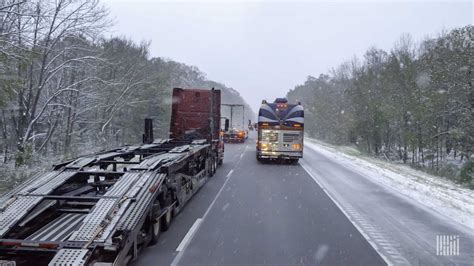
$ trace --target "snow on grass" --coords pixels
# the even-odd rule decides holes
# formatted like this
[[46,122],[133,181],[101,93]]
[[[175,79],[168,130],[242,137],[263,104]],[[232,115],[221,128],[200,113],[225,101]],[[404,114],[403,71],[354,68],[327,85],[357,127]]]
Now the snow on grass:
[[305,141],[305,146],[317,151],[325,156],[336,160],[343,165],[374,181],[399,193],[429,208],[453,221],[460,223],[474,230],[474,191],[444,178],[434,176],[412,168],[406,165],[397,164],[369,157],[363,156],[357,150],[350,147],[341,147],[333,146],[320,142],[316,140],[307,138]]

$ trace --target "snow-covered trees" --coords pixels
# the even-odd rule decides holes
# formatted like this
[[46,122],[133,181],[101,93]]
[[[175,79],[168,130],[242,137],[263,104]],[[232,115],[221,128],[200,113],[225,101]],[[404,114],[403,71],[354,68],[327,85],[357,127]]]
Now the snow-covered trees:
[[55,2],[47,1],[25,1],[21,2],[5,1],[1,4],[0,13],[2,17],[2,34],[0,38],[0,52],[3,58],[1,65],[3,79],[1,90],[5,103],[12,129],[11,136],[21,154],[17,157],[19,163],[23,163],[24,156],[37,149],[42,150],[56,130],[63,106],[68,104],[62,101],[66,96],[80,93],[80,88],[93,78],[88,75],[84,75],[84,69],[98,59],[90,48],[107,24],[106,18],[107,12],[95,1],[60,0]]
[[169,60],[150,58],[147,42],[138,44],[125,38],[106,38],[104,34],[109,24],[107,10],[96,0],[19,1],[15,0],[0,0],[0,145],[2,161],[16,161],[17,165],[27,163],[44,155],[64,157],[126,143],[136,143],[140,141],[143,128],[143,117],[154,117],[157,137],[167,137],[172,87],[203,86],[214,85],[220,89],[234,102],[243,102],[242,98],[224,85],[209,81],[199,69]]
[[439,171],[446,170],[445,161],[455,159],[467,166],[472,159],[474,144],[474,119],[473,114],[474,100],[474,90],[472,86],[472,42],[474,27],[470,25],[424,41],[416,47],[409,35],[403,35],[390,52],[372,48],[367,51],[361,63],[356,59],[342,65],[329,75],[321,75],[317,78],[309,77],[306,82],[288,93],[289,99],[302,101],[306,109],[306,128],[314,137],[337,144],[353,143],[366,152]]

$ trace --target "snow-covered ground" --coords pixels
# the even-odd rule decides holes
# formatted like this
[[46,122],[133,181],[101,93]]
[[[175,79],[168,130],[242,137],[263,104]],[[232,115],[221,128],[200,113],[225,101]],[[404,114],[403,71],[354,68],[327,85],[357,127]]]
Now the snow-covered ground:
[[405,196],[410,198],[440,214],[454,221],[462,224],[474,230],[474,191],[463,186],[454,183],[449,180],[431,175],[421,171],[416,170],[405,165],[396,164],[369,157],[355,155],[347,150],[325,144],[313,139],[305,138],[305,146],[315,150],[330,158],[335,159],[343,165],[374,181],[383,186],[396,191]]

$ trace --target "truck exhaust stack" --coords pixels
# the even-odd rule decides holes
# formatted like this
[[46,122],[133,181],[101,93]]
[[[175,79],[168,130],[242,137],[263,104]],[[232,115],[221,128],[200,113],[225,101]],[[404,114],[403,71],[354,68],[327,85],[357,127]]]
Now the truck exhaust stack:
[[145,118],[145,124],[143,138],[143,144],[149,144],[153,143],[154,139],[153,132],[153,126],[152,119],[148,118]]

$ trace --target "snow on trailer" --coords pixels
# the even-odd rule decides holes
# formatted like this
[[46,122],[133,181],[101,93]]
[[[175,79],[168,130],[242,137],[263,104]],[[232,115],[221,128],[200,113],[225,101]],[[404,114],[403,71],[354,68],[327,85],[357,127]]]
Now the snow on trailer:
[[[51,171],[37,176],[6,195],[0,203],[0,262],[22,265],[125,265],[132,259],[136,258],[140,249],[156,242],[161,231],[165,231],[169,228],[172,218],[215,171],[218,160],[223,156],[217,154],[221,140],[213,138],[213,119],[202,115],[202,119],[211,124],[209,139],[189,139],[175,134],[176,139],[149,141],[152,136],[151,120],[147,122],[144,138],[148,143],[140,146],[128,146],[83,157],[54,166]],[[205,90],[203,94],[210,93],[215,91]],[[213,103],[220,105],[220,100]]]

